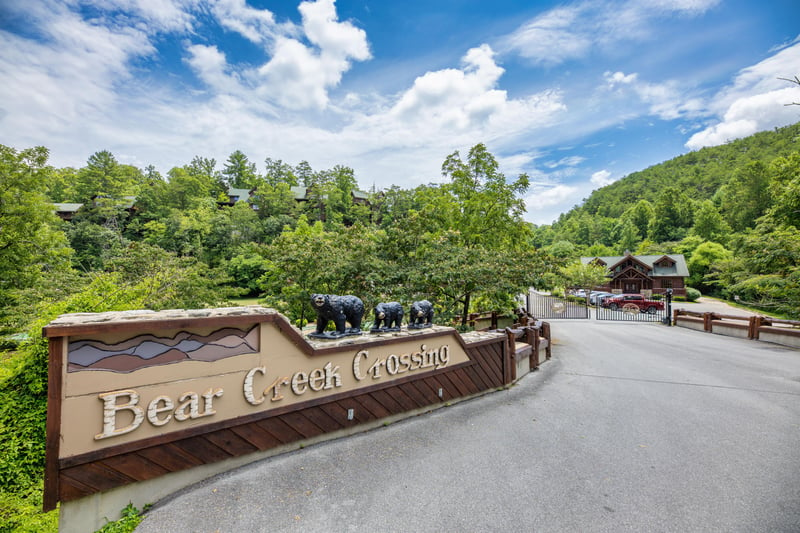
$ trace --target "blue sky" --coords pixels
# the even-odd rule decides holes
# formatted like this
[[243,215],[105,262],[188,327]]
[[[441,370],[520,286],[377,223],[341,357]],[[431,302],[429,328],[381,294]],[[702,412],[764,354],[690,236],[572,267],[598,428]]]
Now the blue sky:
[[500,0],[311,1],[179,0],[0,0],[0,143],[20,149],[37,145],[49,147],[53,166],[83,166],[90,154],[107,148],[122,162],[143,167],[152,163],[160,172],[189,163],[195,155],[216,158],[219,169],[232,151],[240,149],[263,171],[266,156],[294,165],[305,159],[317,171],[339,164],[352,167],[362,188],[411,187],[441,180],[440,165],[455,149],[465,155],[473,144],[484,142],[509,178],[525,171],[531,179],[527,220],[548,224],[599,187],[676,155],[800,120],[800,96],[800,88],[780,79],[800,75],[800,7],[795,0],[624,0],[548,2]]

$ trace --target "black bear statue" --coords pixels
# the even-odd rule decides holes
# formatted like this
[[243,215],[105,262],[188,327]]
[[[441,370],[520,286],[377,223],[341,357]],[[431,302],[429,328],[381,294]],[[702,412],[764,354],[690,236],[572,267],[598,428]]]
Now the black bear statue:
[[375,333],[396,331],[400,331],[404,312],[401,304],[397,302],[385,302],[376,304],[374,311],[374,319],[373,326],[370,330],[371,333]]
[[428,327],[432,327],[432,323],[434,312],[433,306],[428,300],[414,301],[410,307],[408,329],[419,329]]
[[[317,315],[315,332],[309,333],[308,337],[330,339],[334,339],[350,335],[361,335],[361,324],[365,309],[362,300],[355,296],[350,295],[342,296],[334,295],[312,294],[311,303]],[[326,332],[327,325],[332,320],[336,328],[335,332]],[[347,323],[351,324],[349,328],[345,327]]]

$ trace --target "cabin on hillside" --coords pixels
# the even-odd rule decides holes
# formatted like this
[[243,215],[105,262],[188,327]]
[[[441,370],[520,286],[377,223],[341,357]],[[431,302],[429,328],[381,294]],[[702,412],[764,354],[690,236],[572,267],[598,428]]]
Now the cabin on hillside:
[[54,208],[56,215],[60,217],[63,221],[71,221],[77,213],[84,205],[83,203],[53,203]]
[[591,257],[582,257],[580,261],[584,264],[594,263],[608,268],[607,283],[595,289],[599,290],[625,294],[664,294],[668,289],[672,289],[674,295],[685,296],[686,290],[685,279],[690,275],[685,258],[682,254],[646,255],[634,255],[627,253],[621,256]]

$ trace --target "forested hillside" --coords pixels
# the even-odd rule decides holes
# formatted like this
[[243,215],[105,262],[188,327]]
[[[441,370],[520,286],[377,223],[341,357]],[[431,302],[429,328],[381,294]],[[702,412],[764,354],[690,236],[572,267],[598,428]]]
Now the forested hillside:
[[637,253],[681,253],[686,254],[692,276],[688,284],[705,292],[729,298],[737,296],[742,300],[769,311],[795,316],[800,314],[800,198],[800,127],[800,123],[690,153],[630,175],[596,191],[579,206],[564,214],[553,225],[536,227],[534,242],[557,256],[572,257],[583,255],[617,255],[627,250]]

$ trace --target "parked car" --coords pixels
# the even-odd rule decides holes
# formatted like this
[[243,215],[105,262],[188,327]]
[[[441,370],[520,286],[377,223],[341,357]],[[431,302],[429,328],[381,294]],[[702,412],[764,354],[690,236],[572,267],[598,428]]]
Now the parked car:
[[664,303],[660,301],[650,300],[639,294],[625,294],[607,298],[601,301],[601,306],[613,310],[623,309],[624,310],[635,310],[639,312],[646,312],[650,314],[654,314],[660,310],[664,310]]
[[592,305],[598,305],[604,299],[615,296],[615,294],[609,292],[597,291],[593,291],[589,297],[589,303]]

